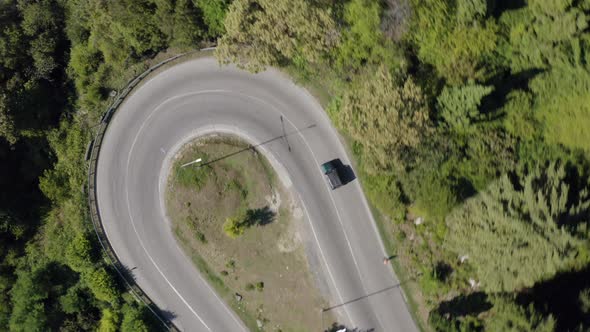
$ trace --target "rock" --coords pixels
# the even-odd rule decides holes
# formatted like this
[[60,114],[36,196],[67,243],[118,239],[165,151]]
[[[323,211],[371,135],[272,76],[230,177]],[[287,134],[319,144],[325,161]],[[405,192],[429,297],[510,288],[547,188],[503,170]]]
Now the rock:
[[258,328],[261,329],[262,329],[263,325],[263,322],[261,320],[257,319],[256,322]]
[[463,255],[459,256],[460,263],[464,263],[469,257],[468,255]]
[[419,217],[415,219],[414,222],[414,223],[416,226],[422,224],[424,220],[423,219],[422,217]]
[[236,301],[241,302],[243,298],[242,295],[238,294],[240,293],[235,293],[235,297]]

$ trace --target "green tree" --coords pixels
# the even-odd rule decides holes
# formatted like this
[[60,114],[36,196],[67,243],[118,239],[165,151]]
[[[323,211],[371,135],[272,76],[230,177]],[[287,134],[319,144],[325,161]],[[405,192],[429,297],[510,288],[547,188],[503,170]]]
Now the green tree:
[[11,295],[13,304],[13,308],[10,320],[10,331],[43,331],[47,330],[47,320],[44,302],[48,297],[48,292],[39,281],[37,278],[39,272],[35,271],[20,270],[18,278],[11,291]]
[[518,305],[512,300],[497,295],[493,300],[494,305],[490,312],[486,320],[485,331],[525,332],[526,331],[551,332],[555,330],[556,320],[550,315],[545,317],[535,311],[531,304],[528,308],[524,308]]
[[529,85],[535,95],[534,104],[534,114],[537,120],[542,124],[544,137],[550,144],[561,144],[571,149],[581,149],[590,152],[590,133],[587,129],[590,125],[590,70],[580,66],[562,66],[536,76]]
[[506,116],[504,120],[504,126],[509,133],[514,136],[526,140],[532,140],[539,136],[541,132],[539,129],[541,125],[535,116],[533,106],[533,98],[532,94],[521,90],[513,90],[507,97],[507,102],[503,107],[503,111]]
[[115,332],[118,330],[119,322],[120,319],[118,314],[114,311],[111,309],[106,308],[102,310],[102,316],[99,325],[98,331],[101,332]]
[[121,332],[146,332],[150,331],[149,326],[145,322],[143,318],[144,314],[143,310],[134,306],[129,305],[125,305],[122,310],[123,314],[123,319],[120,328]]
[[229,6],[230,0],[192,0],[195,4],[203,13],[203,17],[204,21],[208,28],[209,36],[221,36],[224,32],[224,22],[227,10]]
[[441,116],[449,126],[457,133],[463,134],[468,132],[472,123],[480,119],[480,113],[479,108],[481,103],[481,99],[492,92],[493,88],[479,85],[466,85],[459,87],[445,87],[442,91],[437,100],[437,107]]
[[71,268],[75,271],[79,272],[83,272],[93,268],[94,264],[94,260],[92,256],[92,246],[86,235],[82,234],[78,234],[67,246],[66,253],[66,260]]
[[236,216],[227,218],[223,225],[223,230],[227,236],[232,238],[236,238],[242,235],[246,229],[246,225],[244,222],[244,216],[240,215]]
[[374,75],[360,78],[343,95],[340,108],[337,114],[337,122],[349,135],[363,146],[364,160],[365,166],[370,173],[375,173],[395,167],[402,168],[405,162],[411,158],[411,150],[415,149],[428,134],[431,130],[427,104],[420,88],[409,78],[399,86],[386,66],[380,66]]
[[86,171],[78,165],[84,164],[84,158],[89,134],[82,129],[80,124],[75,122],[62,121],[60,128],[49,133],[48,138],[55,153],[57,161],[52,170],[46,171],[40,179],[40,186],[44,194],[49,198],[56,202],[61,202],[75,193],[80,193],[82,186],[86,180]]
[[155,19],[159,20],[158,28],[167,38],[166,43],[172,46],[189,47],[197,45],[203,38],[206,34],[200,13],[192,0],[180,0],[176,1],[170,0],[157,0],[156,3]]
[[119,298],[119,293],[116,287],[115,282],[109,273],[103,267],[99,267],[90,272],[85,274],[84,278],[95,297],[99,300],[111,303],[117,303]]
[[229,7],[225,20],[225,27],[226,33],[219,39],[216,51],[216,56],[222,64],[232,62],[253,71],[260,71],[266,66],[283,64],[299,56],[303,57],[309,62],[318,62],[337,44],[338,36],[329,8],[320,6],[321,2],[311,2],[304,0],[235,0]]
[[497,32],[499,26],[491,19],[483,19],[481,13],[485,13],[481,1],[465,0],[457,1],[460,10],[456,11],[452,6],[453,2],[433,0],[412,0],[415,16],[413,22],[412,34],[410,38],[416,45],[418,57],[424,62],[433,65],[439,74],[453,84],[460,83],[470,80],[483,80],[491,75],[495,70],[496,65],[494,60],[498,39]]
[[15,128],[14,121],[12,116],[9,112],[6,102],[6,96],[0,92],[0,137],[3,137],[8,143],[12,145],[17,142],[17,133]]
[[50,75],[58,66],[55,58],[60,36],[59,28],[63,23],[63,10],[55,8],[59,5],[53,0],[30,1],[22,0],[18,4],[22,15],[22,26],[24,33],[32,39],[30,43],[30,52],[36,71],[36,75],[41,78],[50,79]]
[[344,12],[344,19],[347,25],[343,28],[341,41],[337,54],[337,64],[343,72],[347,72],[352,69],[358,71],[367,63],[390,65],[391,69],[400,66],[402,61],[396,49],[391,42],[386,40],[381,30],[381,17],[382,11],[380,2],[373,0],[353,0],[345,5]]
[[85,312],[84,311],[88,305],[88,296],[79,285],[77,285],[69,288],[66,293],[59,298],[61,308],[65,313],[70,314],[81,312]]
[[581,62],[585,52],[582,47],[587,41],[583,42],[583,35],[588,26],[588,18],[584,11],[583,2],[576,2],[568,0],[531,0],[526,7],[504,12],[500,19],[503,33],[506,37],[506,42],[502,44],[500,48],[506,59],[506,65],[515,73],[531,69],[547,69],[552,66],[568,64],[577,64]]
[[580,186],[566,182],[572,175],[567,176],[565,167],[554,163],[545,168],[538,167],[517,181],[504,176],[479,195],[466,201],[463,206],[453,211],[447,218],[448,232],[445,241],[445,247],[460,255],[468,255],[470,263],[476,268],[476,277],[487,291],[497,292],[504,291],[510,292],[534,285],[536,282],[550,278],[558,272],[581,266],[590,260],[589,239],[581,237],[575,229],[579,216],[588,215],[590,208],[590,198],[588,194],[588,182],[585,178]]

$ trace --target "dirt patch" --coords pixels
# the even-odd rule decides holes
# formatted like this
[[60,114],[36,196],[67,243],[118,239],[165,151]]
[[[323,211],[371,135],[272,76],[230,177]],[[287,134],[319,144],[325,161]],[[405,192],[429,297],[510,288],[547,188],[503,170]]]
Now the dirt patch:
[[[268,162],[256,149],[231,136],[211,136],[196,140],[183,147],[173,163],[167,187],[167,212],[172,224],[174,234],[185,251],[218,292],[248,326],[252,330],[279,331],[323,331],[322,321],[330,322],[331,317],[321,317],[321,309],[327,306],[316,287],[309,269],[297,224],[303,222],[303,213],[290,194],[277,180]],[[242,235],[232,238],[224,232],[224,222],[237,215],[247,215],[250,221]],[[201,162],[180,167],[199,158]]]

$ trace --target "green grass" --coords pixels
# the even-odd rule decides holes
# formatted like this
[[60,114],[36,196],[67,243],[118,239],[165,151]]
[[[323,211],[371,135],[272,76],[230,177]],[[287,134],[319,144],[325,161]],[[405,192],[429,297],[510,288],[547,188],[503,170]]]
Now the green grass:
[[[175,179],[178,183],[184,186],[189,187],[193,187],[199,191],[208,179],[209,174],[211,174],[207,166],[201,167],[197,164],[192,164],[182,168],[180,164],[177,164],[174,171]],[[202,158],[204,160],[200,163],[204,163],[208,159],[205,154]]]
[[253,313],[246,311],[242,305],[236,300],[235,295],[225,284],[221,276],[218,275],[198,253],[188,248],[186,242],[183,240],[184,236],[176,227],[175,231],[177,238],[181,239],[181,245],[185,248],[185,252],[190,252],[190,257],[201,274],[214,289],[217,294],[231,307],[234,312],[240,313],[240,318],[248,328],[252,331],[258,330],[256,322],[256,317]]

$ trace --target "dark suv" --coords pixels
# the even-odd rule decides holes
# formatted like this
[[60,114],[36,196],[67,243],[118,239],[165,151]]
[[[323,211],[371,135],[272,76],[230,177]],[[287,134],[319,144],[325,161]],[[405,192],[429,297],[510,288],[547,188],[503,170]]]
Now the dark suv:
[[334,161],[338,161],[337,160],[333,160],[325,163],[321,165],[321,168],[324,175],[326,177],[327,181],[331,188],[333,190],[343,185],[339,172],[337,163]]

